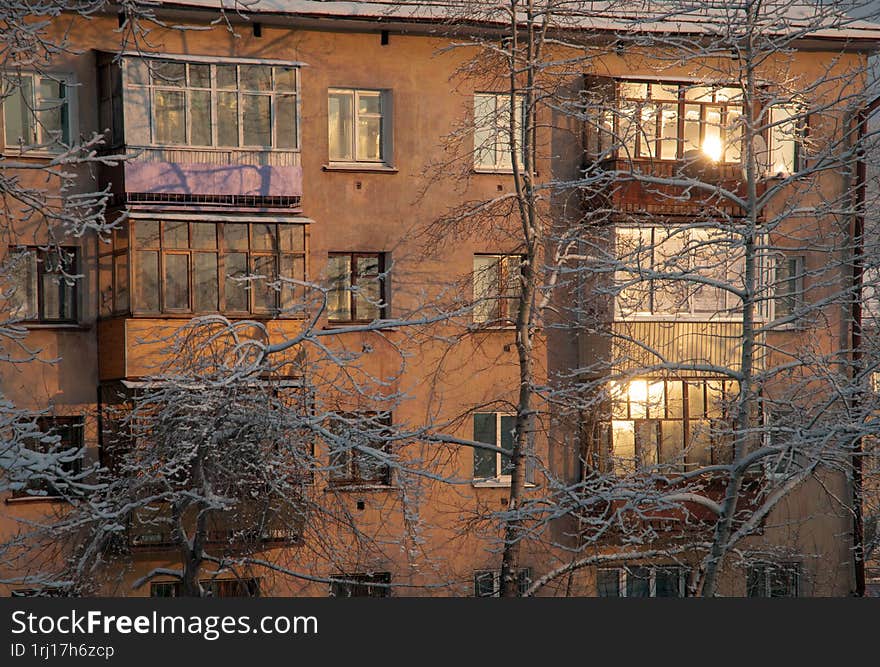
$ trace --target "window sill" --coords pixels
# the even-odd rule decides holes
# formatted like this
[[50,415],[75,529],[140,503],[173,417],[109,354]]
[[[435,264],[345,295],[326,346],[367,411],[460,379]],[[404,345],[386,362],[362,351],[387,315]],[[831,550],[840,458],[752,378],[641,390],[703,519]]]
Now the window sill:
[[35,322],[22,322],[17,325],[30,330],[38,330],[42,329],[57,330],[69,330],[86,331],[91,329],[91,325],[79,323],[67,322],[60,322],[56,323],[48,322]]
[[473,323],[468,326],[468,330],[473,333],[486,332],[509,332],[516,331],[516,324],[502,324],[480,323]]
[[322,165],[322,171],[327,172],[358,173],[364,172],[369,173],[377,173],[396,174],[399,170],[392,166],[382,163],[367,163],[354,162],[350,163],[330,163]]
[[488,175],[507,175],[509,176],[514,174],[513,169],[509,167],[495,167],[497,168],[489,167],[475,167],[471,170],[473,174]]
[[388,484],[352,483],[341,482],[337,483],[330,482],[325,488],[323,492],[327,493],[336,491],[349,492],[380,491],[396,491],[400,489],[398,485]]
[[39,503],[68,503],[67,499],[62,496],[23,496],[21,497],[12,497],[6,498],[4,502],[11,505]]
[[[506,480],[495,478],[491,479],[474,479],[472,482],[472,487],[477,488],[510,488],[512,484],[510,480]],[[523,486],[528,489],[535,488],[536,484],[528,482]]]
[[67,152],[63,150],[53,151],[45,150],[21,150],[17,148],[4,148],[1,153],[5,157],[13,157],[26,159],[31,158],[45,160],[53,159]]

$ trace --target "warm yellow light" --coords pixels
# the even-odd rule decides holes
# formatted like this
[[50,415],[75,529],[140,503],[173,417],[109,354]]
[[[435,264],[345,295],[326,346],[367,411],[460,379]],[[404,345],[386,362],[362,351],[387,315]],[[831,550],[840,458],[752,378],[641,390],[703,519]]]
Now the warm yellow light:
[[648,385],[646,381],[641,380],[631,381],[628,387],[628,395],[631,402],[640,403],[645,403],[648,398]]
[[703,153],[713,161],[717,162],[721,160],[723,148],[720,138],[716,136],[707,136],[704,140],[702,148]]

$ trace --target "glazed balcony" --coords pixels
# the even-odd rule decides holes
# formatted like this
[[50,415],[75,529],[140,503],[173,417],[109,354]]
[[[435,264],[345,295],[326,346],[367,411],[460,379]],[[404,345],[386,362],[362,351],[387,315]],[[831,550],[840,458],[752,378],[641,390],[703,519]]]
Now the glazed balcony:
[[102,170],[102,179],[121,204],[159,204],[165,207],[176,204],[206,208],[237,206],[300,210],[303,185],[299,143],[299,69],[297,63],[250,59],[216,59],[187,56],[122,55],[121,64],[108,54],[99,54],[100,112],[101,128],[108,128],[108,153],[126,155],[126,160]]

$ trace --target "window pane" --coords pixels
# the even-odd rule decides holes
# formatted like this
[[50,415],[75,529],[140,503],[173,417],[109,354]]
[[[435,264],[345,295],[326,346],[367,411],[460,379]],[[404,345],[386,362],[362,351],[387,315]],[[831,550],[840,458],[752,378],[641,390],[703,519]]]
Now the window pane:
[[520,303],[520,297],[522,289],[522,280],[521,257],[513,255],[505,257],[503,265],[505,281],[504,290],[504,298],[505,312],[501,314],[512,322],[516,320]]
[[[501,416],[501,422],[500,447],[511,452],[514,446],[514,433],[516,420],[515,416]],[[505,454],[501,454],[501,475],[509,475],[512,471],[512,458]]]
[[33,81],[31,77],[21,77],[20,86],[10,91],[10,95],[3,100],[5,127],[5,142],[7,146],[15,146],[22,142],[29,145],[35,141],[33,122]]
[[727,111],[727,143],[724,160],[727,162],[737,163],[741,161],[742,136],[741,113],[741,108],[737,107],[729,107]]
[[247,281],[234,280],[237,278],[241,278],[247,275],[247,255],[243,253],[228,253],[224,257],[226,277],[225,288],[225,309],[231,311],[248,311],[247,286]]
[[156,138],[156,143],[167,144],[182,144],[186,142],[185,127],[184,91],[155,90],[155,104],[154,115]]
[[657,110],[655,106],[651,105],[646,105],[641,108],[639,135],[639,156],[652,158],[655,154],[656,144],[655,140],[657,129],[656,125],[657,121]]
[[217,87],[223,89],[237,89],[237,65],[217,65],[216,69]]
[[473,316],[474,322],[487,322],[499,319],[499,308],[500,304],[498,299],[501,279],[500,272],[500,260],[499,256],[477,255],[474,259],[473,290],[474,294],[474,307]]
[[356,311],[358,319],[371,321],[380,317],[381,287],[378,275],[379,271],[379,260],[377,255],[373,257],[358,257],[356,260],[357,280]]
[[226,224],[222,226],[223,232],[225,247],[234,250],[248,250],[248,225],[244,224]]
[[353,102],[351,93],[329,93],[329,100],[328,118],[329,140],[329,154],[330,160],[352,160],[354,157],[352,153],[353,111],[352,107]]
[[253,256],[253,274],[260,277],[255,279],[251,282],[251,289],[253,293],[253,310],[263,312],[272,312],[275,308],[276,296],[277,292],[272,284],[277,278],[276,260],[274,256]]
[[[475,413],[473,417],[473,437],[475,441],[497,446],[496,431],[496,413]],[[498,473],[496,464],[497,456],[495,452],[474,448],[473,452],[474,462],[474,471],[473,475],[474,479],[495,477]]]
[[345,321],[351,319],[350,293],[349,289],[351,284],[350,255],[335,255],[328,258],[328,278],[330,285],[327,297],[328,319],[333,320]]
[[638,598],[650,597],[650,569],[646,567],[634,567],[628,569],[626,585],[627,597]]
[[680,572],[675,568],[657,568],[655,572],[655,597],[679,598],[684,596],[681,588],[681,583]]
[[217,92],[217,103],[218,145],[234,147],[239,145],[238,117],[238,108],[237,93]]
[[495,573],[491,571],[475,572],[474,579],[474,593],[476,597],[495,597],[499,592],[496,586],[496,580]]
[[114,310],[117,312],[127,311],[129,307],[128,262],[128,253],[122,253],[114,256],[114,260],[116,281],[116,289]]
[[137,248],[159,248],[159,223],[156,221],[140,221],[134,222],[135,240],[135,244]]
[[479,166],[492,167],[496,164],[495,149],[496,138],[495,121],[495,95],[474,95],[474,140],[475,164]]
[[242,119],[244,133],[243,144],[249,146],[271,146],[270,107],[270,97],[263,95],[242,95],[243,110]]
[[164,258],[165,262],[164,288],[165,304],[165,309],[189,309],[189,255],[165,254]]
[[597,572],[597,589],[599,597],[620,597],[620,570],[616,569],[599,569]]
[[239,70],[240,78],[240,86],[242,90],[271,91],[271,67],[259,65],[241,65]]
[[256,224],[251,225],[252,237],[252,250],[261,250],[272,251],[277,250],[276,235],[276,226],[273,224]]
[[144,60],[127,58],[125,62],[126,83],[136,85],[146,85],[148,77],[148,69],[147,64]]
[[[74,285],[68,283],[59,270],[57,258],[50,254],[42,254],[42,268],[40,274],[42,301],[40,305],[40,319],[47,320],[55,320],[72,319],[73,313]],[[68,273],[75,272],[75,267],[65,257],[65,264],[70,264],[67,268]]]
[[275,127],[276,147],[281,148],[295,148],[297,144],[296,105],[296,96],[278,96],[275,100]]
[[216,253],[193,253],[194,267],[194,281],[195,302],[194,307],[197,312],[212,312],[218,310],[218,296],[219,288],[218,284],[217,257]]
[[191,144],[196,145],[208,146],[212,144],[211,96],[210,91],[190,91],[191,127]]
[[685,105],[684,136],[684,151],[699,151],[701,147],[700,135],[701,131],[701,107],[694,105]]
[[159,269],[158,252],[152,251],[142,251],[137,253],[137,272],[135,288],[136,301],[135,305],[136,309],[155,312],[159,310]]
[[191,248],[204,249],[215,249],[217,246],[216,231],[216,227],[214,223],[192,223],[191,231],[192,237]]
[[642,83],[622,82],[620,85],[620,96],[626,98],[631,98],[637,100],[645,100],[647,97],[648,84]]
[[163,244],[165,248],[187,248],[189,245],[188,232],[188,223],[185,221],[165,221],[163,224]]
[[705,120],[703,128],[703,136],[701,148],[705,155],[714,161],[720,161],[723,156],[723,147],[721,121],[721,108],[717,107],[705,107]]
[[677,152],[678,140],[678,116],[677,105],[664,104],[660,108],[660,153],[659,157],[662,159],[675,159]]
[[191,64],[188,66],[189,70],[189,80],[190,86],[200,88],[210,88],[211,84],[210,65],[204,64]]
[[165,61],[151,61],[151,77],[153,85],[170,87],[183,87],[185,84],[185,63]]
[[14,292],[9,299],[11,308],[10,315],[15,318],[29,320],[38,318],[38,298],[36,252],[30,251],[21,253],[15,258],[11,274],[11,282],[14,288]]
[[296,92],[296,69],[292,67],[274,67],[275,77],[275,90],[283,92]]
[[39,100],[37,116],[41,143],[68,142],[67,129],[67,108],[65,84],[55,79],[43,77],[40,81],[39,90]]
[[304,251],[305,225],[299,225],[279,224],[279,238],[281,251],[296,251],[300,252]]
[[[280,276],[285,278],[305,281],[305,262],[304,257],[289,255],[281,255],[281,265]],[[285,309],[289,309],[293,307],[302,293],[302,287],[293,285],[284,281],[281,287],[281,306]]]

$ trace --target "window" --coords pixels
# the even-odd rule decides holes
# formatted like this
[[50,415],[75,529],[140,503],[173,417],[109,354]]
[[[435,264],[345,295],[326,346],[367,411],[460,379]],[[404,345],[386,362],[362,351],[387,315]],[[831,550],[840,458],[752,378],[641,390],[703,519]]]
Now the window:
[[619,153],[624,158],[673,160],[703,154],[715,162],[738,163],[741,158],[741,142],[742,90],[736,87],[697,86],[674,83],[622,81],[617,83],[618,106],[616,135],[622,143]]
[[[302,281],[305,277],[304,226],[295,224],[267,224],[225,223],[179,220],[137,220],[132,222],[133,272],[132,310],[137,312],[198,313],[214,312],[274,315],[292,307],[299,295],[299,289],[278,279],[291,278]],[[119,284],[119,264],[111,277],[109,264],[102,264],[102,286],[112,277]]]
[[474,255],[473,288],[474,303],[473,322],[480,324],[510,324],[516,321],[522,289],[521,276],[521,266],[523,259],[520,255],[481,255]]
[[387,93],[377,90],[331,89],[328,94],[328,108],[329,156],[330,162],[355,162],[378,163],[386,161],[389,153],[387,145],[389,139],[386,124],[388,119],[387,110]]
[[[510,451],[513,450],[516,416],[493,412],[494,413],[474,413],[473,418],[473,441],[481,442]],[[474,464],[473,479],[494,480],[509,483],[512,464],[510,456],[502,453],[473,448]]]
[[806,128],[805,111],[800,105],[793,104],[775,105],[768,108],[769,136],[768,175],[788,175],[796,172],[800,167],[800,162]]
[[390,444],[388,440],[391,434],[392,415],[387,412],[361,412],[337,414],[328,426],[328,430],[336,436],[330,444],[330,480],[334,485],[347,486],[376,485],[385,486],[391,484],[391,467],[379,457],[390,452]]
[[[500,597],[501,591],[501,574],[500,570],[483,570],[474,572],[474,597]],[[523,596],[531,584],[531,568],[521,568],[516,572],[518,595]]]
[[599,597],[620,597],[637,598],[654,597],[681,598],[686,596],[686,587],[687,571],[684,567],[672,566],[634,566],[617,568],[598,568],[597,573],[597,588]]
[[798,597],[799,591],[800,567],[799,563],[769,563],[749,565],[747,569],[747,596],[765,598]]
[[[804,280],[805,256],[782,256],[777,258],[776,271],[775,298],[775,317],[780,318],[795,315],[804,305]],[[790,325],[796,325],[798,321],[794,321]]]
[[170,145],[296,149],[298,145],[298,68],[288,65],[183,62],[170,60],[126,58],[125,63],[125,85],[128,101],[141,107],[150,117],[150,143],[154,145]]
[[37,248],[13,249],[11,260],[14,290],[9,300],[11,307],[11,316],[25,321],[51,323],[76,323],[78,316],[78,292],[76,280],[79,274],[79,250],[74,247],[62,247],[54,250],[45,250]]
[[617,247],[617,259],[623,267],[616,271],[615,277],[619,290],[615,305],[617,317],[649,315],[653,316],[686,315],[701,319],[733,316],[741,307],[740,299],[733,292],[702,282],[708,280],[729,284],[734,289],[741,285],[744,272],[744,256],[740,241],[737,237],[693,229],[674,227],[619,227],[615,230]]
[[[76,476],[82,472],[83,452],[83,419],[79,417],[47,417],[38,419],[38,427],[45,436],[28,442],[28,449],[39,452],[56,454],[59,471],[62,475]],[[65,495],[61,490],[52,485],[51,481],[43,478],[29,480],[24,488],[14,491],[12,496],[16,498],[41,497],[57,497]]]
[[523,161],[523,125],[525,98],[517,94],[511,106],[511,94],[480,93],[474,95],[474,165],[476,169],[492,171],[510,171],[512,167],[510,143],[510,111],[512,105],[514,110],[514,128],[517,160],[521,168]]
[[71,142],[70,77],[63,75],[53,75],[23,74],[9,77],[10,91],[3,101],[5,132],[5,145],[7,149],[26,148],[53,151],[60,151]]
[[385,268],[384,255],[380,253],[330,253],[328,263],[328,271],[330,283],[330,290],[328,294],[328,321],[333,322],[368,322],[385,317]]
[[[207,597],[224,598],[251,598],[260,596],[259,578],[249,578],[200,580],[199,584],[204,590]],[[178,580],[174,582],[151,582],[150,587],[150,597],[164,598],[181,596],[182,586]]]
[[344,581],[332,581],[331,586],[330,597],[345,598],[361,597],[378,598],[390,597],[391,574],[387,572],[366,573],[336,575]]
[[600,449],[605,453],[606,467],[621,474],[657,466],[678,471],[692,469],[703,466],[729,463],[732,458],[732,408],[739,391],[737,382],[714,379],[672,380],[638,379],[625,385],[611,384],[611,420],[600,424]]

